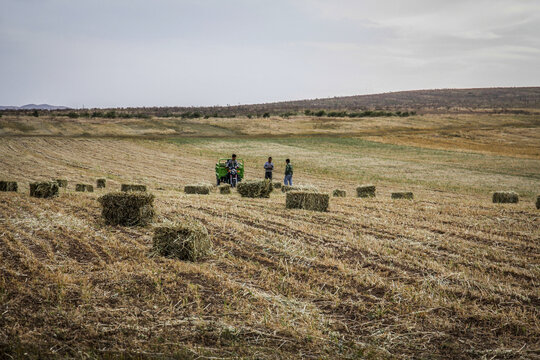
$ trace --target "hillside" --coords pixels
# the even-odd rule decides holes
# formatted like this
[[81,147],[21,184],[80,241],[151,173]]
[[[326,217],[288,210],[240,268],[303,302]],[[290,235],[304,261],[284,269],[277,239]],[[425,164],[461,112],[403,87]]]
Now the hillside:
[[317,99],[313,99],[249,105],[205,107],[171,107],[132,109],[151,114],[160,115],[169,113],[198,112],[203,114],[238,115],[260,115],[266,112],[277,114],[293,112],[302,112],[307,109],[314,110],[336,110],[359,111],[370,109],[405,110],[415,110],[429,113],[438,112],[470,112],[476,110],[528,109],[540,109],[540,87],[523,87],[521,88],[494,88],[460,89],[417,90],[368,95],[363,95]]

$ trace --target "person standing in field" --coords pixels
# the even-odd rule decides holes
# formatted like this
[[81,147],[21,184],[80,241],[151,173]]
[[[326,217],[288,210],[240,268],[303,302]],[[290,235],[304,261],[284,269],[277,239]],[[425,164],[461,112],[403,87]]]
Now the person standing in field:
[[286,159],[285,174],[284,181],[284,185],[287,186],[287,185],[292,186],[293,167],[292,166],[290,163],[290,159]]
[[272,179],[272,172],[274,168],[274,166],[272,162],[272,157],[269,157],[267,162],[264,164],[265,174],[265,179],[273,180]]

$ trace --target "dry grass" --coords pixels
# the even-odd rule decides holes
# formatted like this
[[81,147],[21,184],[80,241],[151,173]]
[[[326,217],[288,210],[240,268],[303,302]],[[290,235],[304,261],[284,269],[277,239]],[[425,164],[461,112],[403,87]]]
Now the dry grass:
[[[228,358],[371,358],[532,359],[540,357],[540,243],[540,219],[533,203],[538,193],[540,162],[507,152],[504,157],[482,154],[430,150],[340,138],[246,139],[233,141],[209,139],[179,139],[173,143],[144,140],[37,138],[4,138],[0,143],[2,158],[0,178],[10,178],[27,187],[28,181],[62,177],[74,183],[87,183],[106,176],[110,187],[130,182],[164,188],[155,194],[156,223],[193,218],[205,225],[215,249],[204,262],[194,263],[152,256],[152,227],[127,228],[103,225],[96,193],[75,193],[69,189],[52,199],[31,198],[25,193],[0,193],[0,353],[23,356],[92,358],[136,354],[141,357]],[[328,192],[338,186],[353,194],[358,183],[371,180],[377,187],[377,198],[332,198],[328,212],[286,211],[284,193],[274,191],[268,199],[241,198],[238,194],[191,196],[177,190],[179,185],[213,180],[216,157],[232,149],[247,156],[246,179],[261,177],[259,163],[270,151],[277,160],[294,153],[295,183],[311,183]],[[521,202],[502,206],[491,202],[490,194],[497,189],[517,189]],[[396,187],[414,190],[416,201],[392,201],[390,194]]]

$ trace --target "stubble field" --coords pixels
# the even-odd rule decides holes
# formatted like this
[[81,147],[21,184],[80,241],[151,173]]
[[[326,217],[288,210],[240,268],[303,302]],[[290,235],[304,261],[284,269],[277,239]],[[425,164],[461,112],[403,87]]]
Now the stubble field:
[[[395,358],[532,359],[540,357],[540,243],[540,218],[533,202],[540,191],[540,133],[538,116],[457,115],[450,125],[447,116],[422,116],[404,118],[323,121],[304,117],[285,119],[205,119],[184,121],[132,119],[110,125],[105,119],[62,124],[63,134],[56,133],[58,119],[2,118],[0,145],[0,178],[19,181],[19,193],[0,193],[0,353],[8,357],[94,358],[98,357],[257,358]],[[128,228],[105,225],[100,218],[99,195],[118,189],[121,183],[145,183],[156,197],[156,224],[192,216],[205,224],[214,243],[213,254],[203,262],[193,263],[151,256],[153,226]],[[215,160],[233,152],[246,160],[248,178],[260,178],[266,156],[273,156],[280,175],[285,157],[290,157],[295,167],[295,183],[312,184],[327,192],[339,187],[348,191],[347,198],[332,198],[328,213],[284,209],[285,196],[277,191],[268,199],[245,199],[236,194],[185,195],[181,190],[186,183],[213,182]],[[29,181],[68,178],[69,187],[53,200],[28,197]],[[522,197],[518,204],[491,204],[492,190],[517,190]],[[75,193],[74,183],[93,183],[102,176],[108,179],[107,189],[89,193]],[[354,198],[354,187],[365,182],[377,185],[377,197],[370,199]],[[414,201],[390,200],[391,191],[413,190]]]

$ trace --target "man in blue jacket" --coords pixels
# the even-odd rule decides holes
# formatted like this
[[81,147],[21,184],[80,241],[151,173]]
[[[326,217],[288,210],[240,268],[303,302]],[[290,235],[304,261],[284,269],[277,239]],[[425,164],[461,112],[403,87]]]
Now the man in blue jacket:
[[269,157],[267,162],[264,164],[265,174],[265,179],[273,180],[272,179],[272,172],[274,168],[274,166],[272,162],[272,157]]

